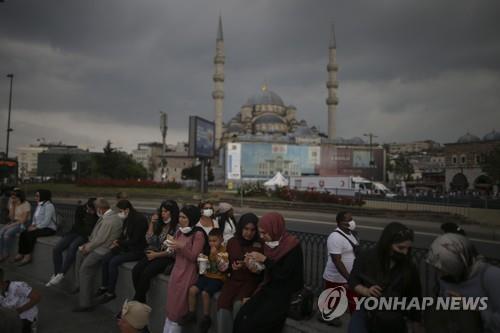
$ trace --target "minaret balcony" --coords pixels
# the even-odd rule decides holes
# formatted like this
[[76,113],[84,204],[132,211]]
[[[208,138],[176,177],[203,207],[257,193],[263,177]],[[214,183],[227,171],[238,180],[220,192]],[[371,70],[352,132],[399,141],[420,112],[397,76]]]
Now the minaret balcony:
[[217,73],[213,75],[213,81],[218,82],[224,82],[225,77],[224,74],[220,73]]
[[224,97],[224,92],[220,90],[217,90],[212,93],[212,98],[215,99],[223,99]]
[[224,64],[225,62],[225,57],[221,55],[216,55],[214,58],[214,64]]
[[339,85],[338,81],[334,80],[336,81],[328,81],[326,85],[328,89],[333,89],[331,88],[335,89],[339,87]]
[[337,105],[339,101],[337,97],[335,96],[333,97],[328,97],[326,100],[326,104],[329,105]]
[[327,67],[328,72],[334,71],[338,71],[338,65],[336,64],[328,64]]

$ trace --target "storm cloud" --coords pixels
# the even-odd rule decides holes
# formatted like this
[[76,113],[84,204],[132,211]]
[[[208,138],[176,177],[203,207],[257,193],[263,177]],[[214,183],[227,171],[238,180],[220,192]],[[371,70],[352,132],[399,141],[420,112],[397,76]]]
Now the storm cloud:
[[0,106],[0,151],[4,148],[8,94],[8,80],[3,74],[15,73],[12,121],[12,148],[34,142],[38,138],[101,148],[108,139],[127,150],[133,149],[138,142],[160,141],[159,110],[169,113],[168,143],[187,139],[188,115],[197,115],[213,120],[212,77],[218,16],[222,13],[226,56],[224,120],[228,120],[238,112],[241,105],[265,82],[289,104],[297,106],[299,116],[324,131],[326,118],[326,70],[331,24],[335,23],[336,30],[339,91],[338,134],[345,137],[359,136],[368,131],[377,134],[382,142],[433,139],[442,142],[452,142],[467,131],[481,136],[493,128],[500,130],[500,20],[500,3],[496,1],[361,1],[293,0],[143,1],[117,0],[103,1],[7,0],[0,4]]

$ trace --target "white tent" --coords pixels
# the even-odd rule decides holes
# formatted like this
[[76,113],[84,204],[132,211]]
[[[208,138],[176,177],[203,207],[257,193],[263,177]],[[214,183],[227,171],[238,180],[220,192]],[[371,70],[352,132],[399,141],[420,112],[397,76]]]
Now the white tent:
[[288,180],[279,172],[277,172],[275,176],[269,180],[264,183],[264,186],[268,187],[272,187],[276,186],[281,187],[288,186]]

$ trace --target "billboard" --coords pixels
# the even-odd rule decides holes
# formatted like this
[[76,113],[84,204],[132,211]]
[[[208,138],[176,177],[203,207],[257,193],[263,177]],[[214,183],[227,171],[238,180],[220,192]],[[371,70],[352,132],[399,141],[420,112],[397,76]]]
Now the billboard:
[[227,179],[233,180],[237,180],[241,179],[241,143],[229,143],[227,146],[227,164],[226,168],[227,172]]
[[202,118],[195,116],[189,116],[189,156],[193,157],[206,158],[211,158],[214,156],[215,136],[215,127],[214,123]]
[[262,143],[227,143],[226,176],[227,179],[239,179],[240,169],[241,164],[241,177],[245,178],[268,179],[272,177],[278,172],[282,173],[285,177],[309,175],[319,175],[320,153],[320,146],[314,146],[297,145]]

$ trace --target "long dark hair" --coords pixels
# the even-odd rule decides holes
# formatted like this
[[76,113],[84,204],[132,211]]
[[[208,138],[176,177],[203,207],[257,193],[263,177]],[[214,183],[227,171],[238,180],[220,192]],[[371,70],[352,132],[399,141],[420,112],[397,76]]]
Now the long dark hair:
[[[414,237],[413,231],[401,223],[397,222],[390,222],[384,229],[377,243],[376,248],[377,254],[379,261],[381,267],[383,271],[387,272],[390,267],[390,263],[392,251],[392,245],[403,242],[408,240],[413,241]],[[411,251],[408,251],[407,256],[411,258]]]
[[16,189],[11,192],[11,194],[18,198],[20,201],[20,203],[24,203],[26,201],[26,197],[24,191],[20,190],[21,189]]
[[[179,208],[177,202],[173,200],[164,200],[160,205],[158,211],[159,215],[159,219],[161,220],[161,216],[162,208],[170,212],[171,220],[168,227],[168,234],[174,235],[177,229],[179,216]],[[160,221],[155,225],[154,234],[159,235],[162,231],[164,227],[163,221]]]
[[39,195],[39,202],[42,202],[51,201],[51,199],[52,195],[50,190],[43,189],[39,189],[34,193],[38,193]]
[[125,200],[120,200],[116,205],[118,208],[123,210],[125,209],[129,209],[130,213],[135,213],[136,211],[130,202],[131,201]]

